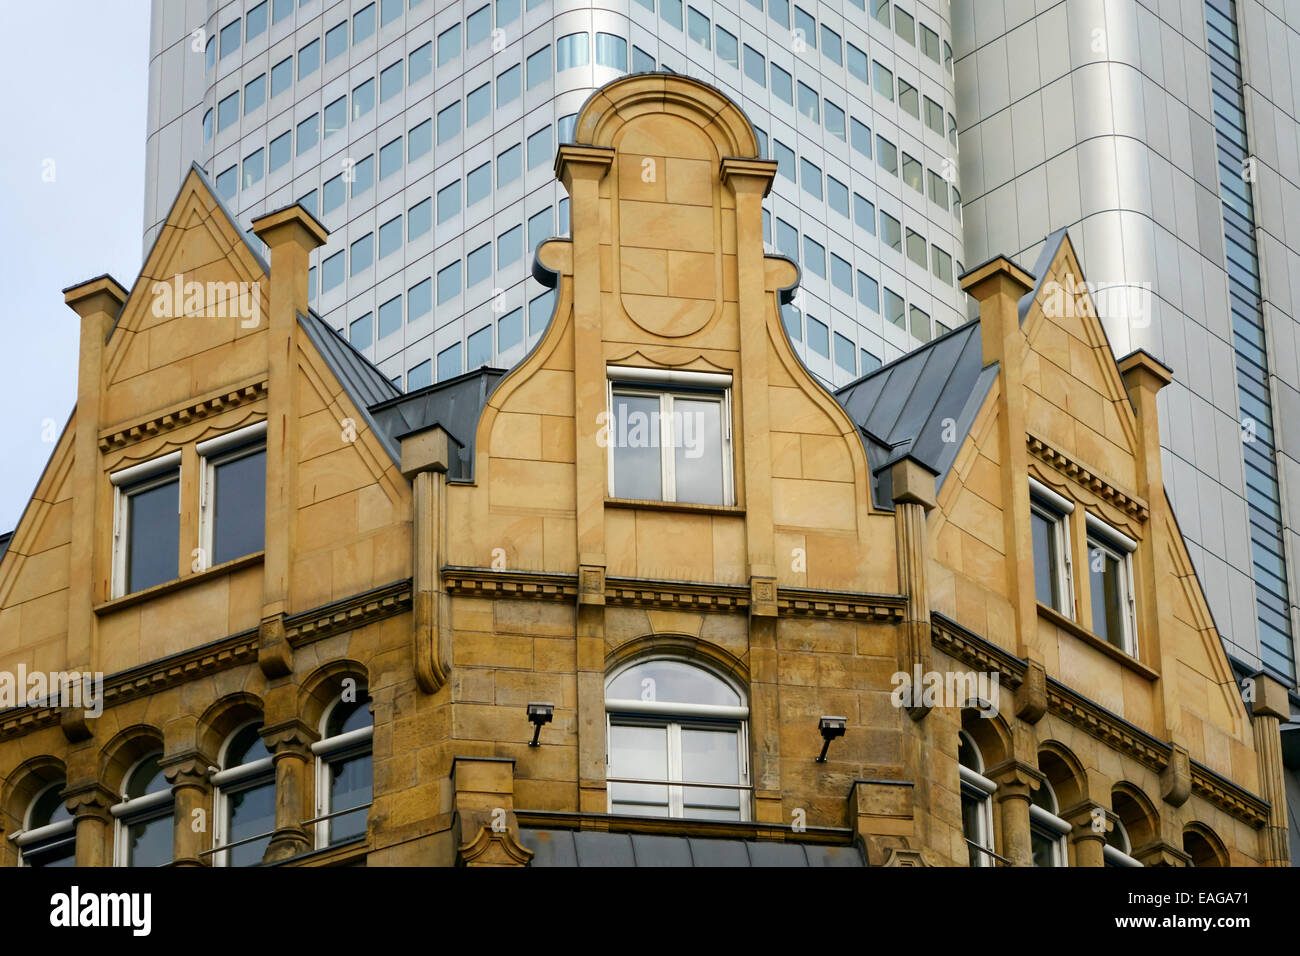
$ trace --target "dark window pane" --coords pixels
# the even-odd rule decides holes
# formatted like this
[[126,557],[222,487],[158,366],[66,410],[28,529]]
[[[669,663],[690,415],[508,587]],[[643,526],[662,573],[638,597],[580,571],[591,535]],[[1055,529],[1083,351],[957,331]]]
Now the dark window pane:
[[164,483],[142,491],[128,493],[128,516],[127,593],[135,592],[174,579],[178,576],[179,526],[179,479],[173,476]]
[[264,546],[265,514],[265,448],[219,464],[214,469],[213,565],[218,564],[262,550]]

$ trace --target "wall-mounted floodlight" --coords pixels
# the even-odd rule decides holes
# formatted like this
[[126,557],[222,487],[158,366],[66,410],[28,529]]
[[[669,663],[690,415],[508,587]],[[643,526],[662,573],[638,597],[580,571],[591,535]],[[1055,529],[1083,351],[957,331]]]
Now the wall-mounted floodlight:
[[554,704],[539,702],[534,702],[527,705],[527,713],[529,721],[534,724],[534,733],[533,738],[529,745],[533,747],[540,746],[540,732],[543,725],[552,721],[554,714]]
[[819,730],[823,739],[823,745],[820,755],[816,758],[816,762],[825,762],[828,748],[831,741],[845,734],[847,722],[846,718],[841,716],[822,716],[819,721]]

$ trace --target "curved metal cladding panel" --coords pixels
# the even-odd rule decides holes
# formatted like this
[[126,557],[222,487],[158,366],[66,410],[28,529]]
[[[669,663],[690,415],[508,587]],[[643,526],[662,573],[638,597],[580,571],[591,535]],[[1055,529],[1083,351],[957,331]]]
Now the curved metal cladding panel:
[[313,255],[314,308],[404,388],[418,387],[487,362],[506,368],[519,360],[549,319],[552,293],[528,276],[535,242],[567,231],[567,198],[553,176],[554,148],[591,91],[627,72],[666,68],[712,82],[743,107],[781,171],[767,204],[771,245],[801,262],[802,294],[786,311],[787,325],[805,362],[830,384],[843,384],[966,320],[967,302],[955,283],[964,262],[948,3],[790,0],[604,0],[594,5],[568,0],[286,0],[154,1],[145,240],[150,244],[188,165],[197,159],[245,226],[264,211],[302,199],[329,227],[332,239]]
[[[1223,3],[1152,4],[1138,0],[1082,0],[1046,5],[956,0],[952,3],[963,182],[966,188],[966,252],[970,262],[1005,253],[1031,263],[1049,232],[1068,227],[1116,355],[1144,348],[1175,370],[1175,383],[1160,394],[1166,485],[1218,625],[1234,654],[1257,665],[1261,660],[1256,598],[1251,471],[1243,464],[1241,419],[1257,417],[1240,402],[1230,260],[1226,255],[1220,164],[1223,154],[1215,133],[1219,102],[1212,79],[1213,49],[1207,38],[1207,14]],[[1250,2],[1244,62],[1257,62],[1261,90],[1276,90],[1277,108],[1249,82],[1247,96],[1261,102],[1246,115],[1262,117],[1272,168],[1284,171],[1300,167],[1295,145],[1297,131],[1287,52],[1300,47],[1296,26]],[[1294,324],[1289,318],[1291,253],[1265,229],[1261,235],[1265,324],[1285,348],[1271,378],[1279,397],[1300,409]],[[1272,177],[1274,219],[1300,193],[1279,174]],[[1300,432],[1290,441],[1277,437],[1282,468],[1290,467],[1284,449],[1300,447]]]

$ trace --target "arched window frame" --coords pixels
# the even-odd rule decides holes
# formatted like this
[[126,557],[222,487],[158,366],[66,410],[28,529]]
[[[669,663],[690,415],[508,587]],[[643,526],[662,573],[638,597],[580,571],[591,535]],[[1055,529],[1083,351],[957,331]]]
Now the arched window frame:
[[131,860],[131,827],[151,823],[163,818],[172,818],[174,813],[174,793],[169,784],[165,789],[134,798],[129,797],[128,790],[135,774],[147,761],[161,757],[161,751],[152,751],[135,762],[123,777],[121,795],[122,801],[109,809],[114,819],[114,865],[120,867],[134,866]]
[[[315,817],[310,822],[314,827],[315,846],[320,850],[349,838],[342,838],[338,841],[332,841],[331,826],[333,819],[371,807],[373,800],[373,761],[371,765],[371,800],[361,805],[336,810],[332,808],[332,798],[330,768],[334,762],[372,755],[374,726],[372,717],[370,725],[331,737],[325,737],[329,722],[337,707],[344,703],[340,694],[326,709],[321,718],[319,729],[321,739],[313,743],[311,748],[315,758]],[[369,715],[369,696],[361,692],[363,696],[359,704]]]
[[[750,778],[748,730],[749,711],[745,689],[723,674],[697,660],[677,655],[660,654],[640,657],[623,664],[611,672],[606,680],[606,749],[608,812],[615,813],[615,788],[610,783],[661,785],[667,789],[668,818],[690,819],[686,812],[685,790],[690,789],[728,789],[739,791],[737,820],[744,821],[752,819],[752,784]],[[737,705],[698,704],[608,697],[609,688],[627,671],[656,662],[673,662],[694,668],[722,683],[733,691],[741,703]],[[693,782],[682,779],[680,732],[684,729],[725,729],[735,733],[738,761],[736,785],[703,784],[692,788]],[[668,778],[664,781],[644,781],[608,776],[612,760],[612,739],[615,726],[639,726],[664,727],[666,733]]]
[[[63,790],[66,786],[66,780],[59,780],[40,789],[30,800],[24,815],[24,828],[10,837],[19,850],[19,867],[42,866],[75,865],[75,819],[70,818],[37,827],[32,826],[32,815],[39,802],[52,790]],[[51,863],[39,862],[33,863],[31,858],[39,854],[48,854],[58,849],[60,853]],[[70,847],[71,855],[66,852]]]
[[1116,817],[1113,821],[1113,829],[1107,835],[1106,841],[1103,846],[1103,857],[1104,865],[1112,867],[1142,867],[1142,863],[1131,856],[1131,841],[1128,835],[1126,826]]
[[[992,799],[997,787],[995,782],[982,775],[984,765],[982,752],[971,736],[961,729],[958,736],[972,749],[978,768],[970,768],[959,762],[958,766],[962,799],[976,801],[977,806],[971,830],[964,833],[969,850],[969,866],[984,867],[994,866],[996,861],[992,806]],[[966,822],[963,818],[964,830]]]
[[231,866],[231,849],[270,838],[275,830],[229,843],[230,809],[229,799],[232,795],[269,784],[274,790],[275,776],[273,757],[269,756],[229,768],[225,767],[230,746],[244,730],[251,726],[260,727],[262,720],[254,719],[241,724],[228,735],[222,745],[219,761],[223,769],[211,775],[210,781],[213,787],[213,831],[212,866]]
[[1068,867],[1068,857],[1067,838],[1072,828],[1068,822],[1058,816],[1059,805],[1053,787],[1045,778],[1040,784],[1039,793],[1044,793],[1050,804],[1050,809],[1042,807],[1031,801],[1029,805],[1031,836],[1031,847],[1035,841],[1043,841],[1049,847],[1051,860],[1048,865],[1054,867]]

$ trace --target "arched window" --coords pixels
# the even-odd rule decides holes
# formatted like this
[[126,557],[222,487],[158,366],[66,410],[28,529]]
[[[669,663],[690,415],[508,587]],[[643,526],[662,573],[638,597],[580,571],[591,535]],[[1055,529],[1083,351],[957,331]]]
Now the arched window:
[[1105,866],[1114,867],[1139,867],[1143,865],[1131,856],[1132,844],[1126,828],[1121,819],[1116,818],[1113,822],[1113,826],[1106,836],[1106,842],[1103,848],[1103,858]]
[[628,815],[747,821],[751,816],[747,731],[748,710],[740,690],[704,668],[678,660],[658,659],[634,663],[613,674],[606,683],[608,811]]
[[243,725],[232,733],[222,748],[220,771],[211,777],[214,788],[214,849],[227,847],[213,855],[213,864],[220,866],[247,866],[260,864],[275,827],[275,775],[271,755],[261,737],[261,723],[255,721]]
[[165,865],[173,860],[174,821],[173,816],[174,796],[160,766],[161,752],[155,752],[138,761],[126,774],[122,792],[123,801],[112,808],[111,812],[115,819],[115,865],[144,867]]
[[1070,824],[1058,816],[1059,808],[1055,792],[1050,782],[1043,780],[1037,789],[1031,791],[1030,818],[1033,865],[1039,867],[1062,867],[1068,865],[1066,838],[1071,829]]
[[34,867],[70,867],[75,865],[75,822],[62,797],[66,784],[62,779],[41,790],[30,802],[24,823],[24,829],[13,838],[20,851],[20,865]]
[[354,695],[356,700],[336,699],[323,716],[321,727],[322,739],[312,745],[316,758],[316,847],[325,848],[365,834],[369,807],[373,798],[373,769],[372,754],[373,720],[370,710],[370,697],[363,692]]
[[996,789],[996,783],[983,776],[984,765],[982,756],[973,739],[964,731],[959,731],[959,769],[963,831],[968,847],[968,864],[973,867],[995,866],[992,814],[992,795]]
[[1183,832],[1183,849],[1191,858],[1191,867],[1222,867],[1227,865],[1225,857],[1217,838],[1201,825],[1196,828],[1190,827]]

